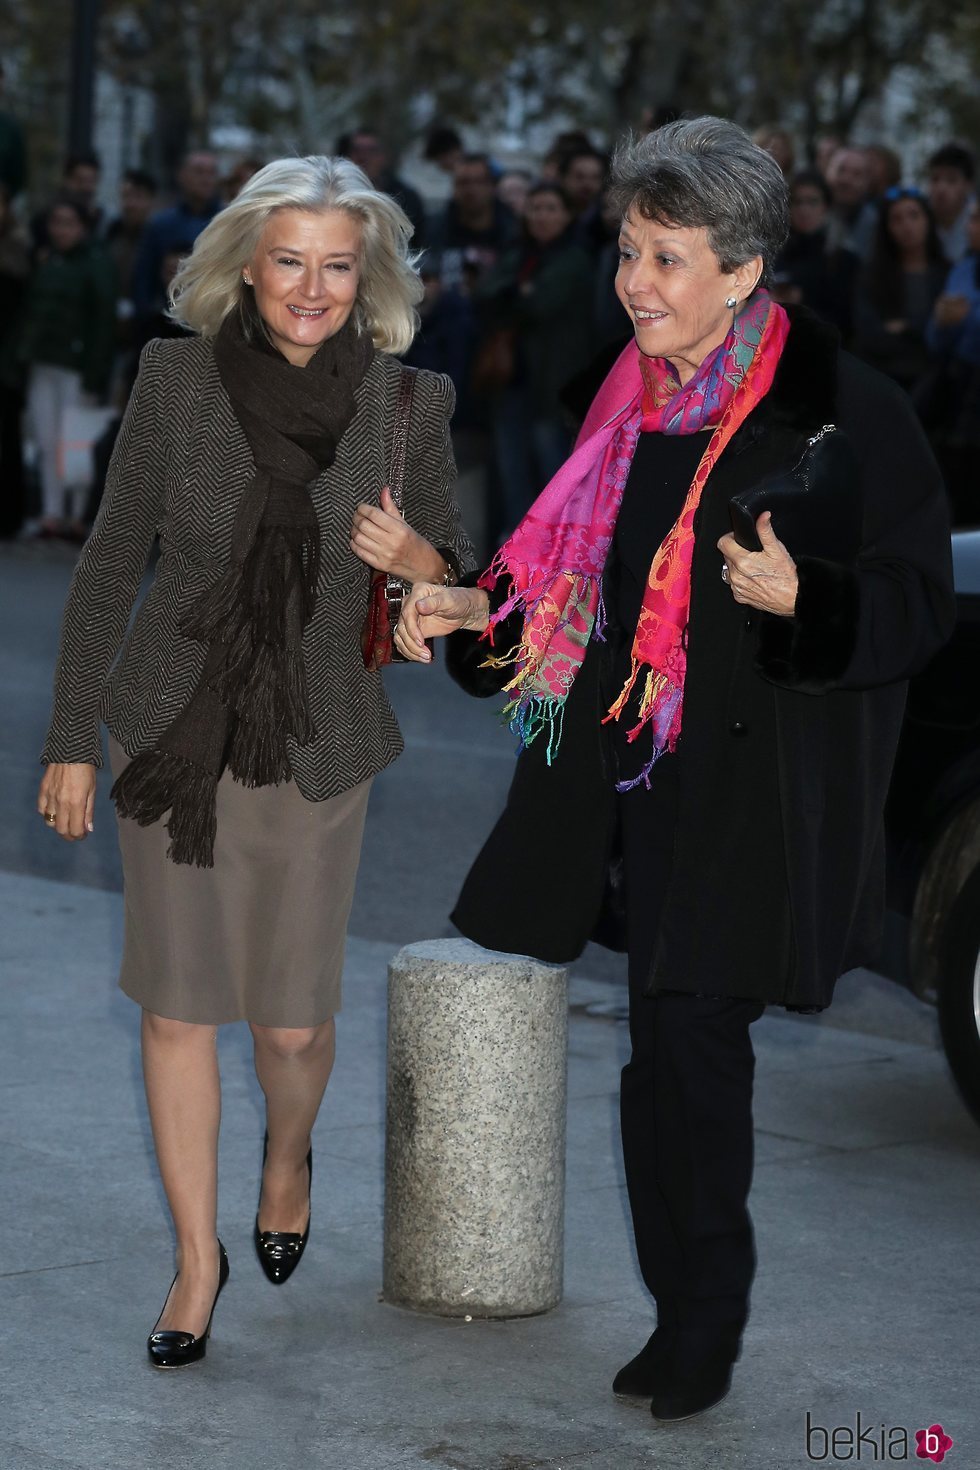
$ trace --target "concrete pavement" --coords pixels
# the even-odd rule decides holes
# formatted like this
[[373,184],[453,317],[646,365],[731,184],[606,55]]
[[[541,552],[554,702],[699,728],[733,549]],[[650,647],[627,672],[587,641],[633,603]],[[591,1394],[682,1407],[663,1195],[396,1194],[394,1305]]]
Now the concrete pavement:
[[657,1426],[644,1408],[614,1401],[608,1390],[613,1370],[643,1342],[652,1326],[632,1256],[616,1130],[615,1080],[624,1056],[625,1027],[587,1014],[609,988],[579,975],[572,984],[565,1301],[548,1317],[490,1324],[421,1318],[381,1305],[384,990],[389,943],[355,939],[350,946],[339,1060],[317,1129],[312,1241],[298,1275],[279,1291],[263,1281],[250,1244],[263,1126],[245,1026],[222,1029],[221,1232],[232,1263],[206,1362],[176,1374],[158,1374],[146,1363],[143,1345],[170,1281],[171,1235],[153,1163],[138,1070],[136,1009],[115,987],[122,904],[116,893],[3,873],[0,1162],[6,1203],[0,1303],[6,1348],[0,1386],[4,1470],[147,1470],[169,1464],[192,1470],[308,1469],[601,1470],[787,1467],[807,1464],[805,1412],[816,1426],[919,1429],[939,1421],[954,1440],[953,1469],[980,1464],[977,1382],[977,1131],[960,1105],[935,1046],[874,1037],[769,1014],[754,1028],[758,1053],[758,1167],[753,1197],[760,1261],[754,1311],[730,1399],[687,1425]]

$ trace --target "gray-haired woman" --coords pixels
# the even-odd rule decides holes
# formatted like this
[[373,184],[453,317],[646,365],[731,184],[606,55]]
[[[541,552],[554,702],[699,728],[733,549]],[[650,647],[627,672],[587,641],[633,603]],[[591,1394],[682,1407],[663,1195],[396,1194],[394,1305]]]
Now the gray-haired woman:
[[[173,283],[173,315],[199,335],[148,344],[114,454],[100,516],[75,573],[67,604],[38,809],[54,831],[74,841],[91,829],[101,719],[108,725],[125,881],[125,942],[120,985],[141,1005],[144,1072],[157,1155],[176,1230],[178,1273],[147,1346],[154,1365],[171,1368],[203,1358],[215,1302],[229,1271],[217,1234],[218,1024],[245,1018],[254,1033],[256,1070],[267,1102],[267,1141],[254,1241],[266,1276],[281,1284],[297,1265],[309,1235],[312,1164],[310,1135],[333,1063],[344,942],[371,779],[401,752],[401,738],[378,673],[366,670],[360,642],[373,567],[405,580],[452,581],[472,556],[452,497],[451,383],[432,374],[417,373],[407,430],[403,519],[385,487],[399,413],[404,421],[403,372],[393,355],[411,343],[421,291],[408,248],[411,226],[401,210],[346,160],[316,157],[277,161],[260,170],[201,235]],[[156,534],[162,550],[154,581],[128,633],[127,624]]]
[[[768,1003],[809,1011],[829,1005],[838,974],[875,957],[883,891],[882,812],[909,678],[941,644],[952,627],[950,550],[941,479],[908,401],[890,382],[841,351],[836,333],[802,309],[784,313],[763,287],[786,232],[786,186],[777,164],[730,122],[704,118],[674,123],[618,152],[612,182],[623,215],[617,290],[636,335],[595,398],[572,455],[475,586],[412,589],[396,637],[408,656],[425,659],[424,636],[450,633],[449,664],[466,689],[488,695],[507,683],[523,745],[507,807],[466,882],[452,918],[466,935],[489,947],[568,962],[592,936],[628,951],[632,1055],[622,1077],[622,1137],[638,1258],[657,1307],[657,1332],[614,1381],[615,1392],[645,1395],[658,1419],[687,1418],[726,1394],[746,1321],[755,1262],[747,1199],[752,1175],[752,1025]],[[621,939],[612,901],[625,896]]]

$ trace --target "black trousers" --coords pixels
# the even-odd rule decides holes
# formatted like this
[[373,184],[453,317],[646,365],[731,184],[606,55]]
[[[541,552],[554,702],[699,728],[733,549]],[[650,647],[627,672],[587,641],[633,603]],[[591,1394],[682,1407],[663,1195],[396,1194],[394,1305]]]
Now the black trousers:
[[621,1122],[625,1169],[638,1259],[644,1282],[656,1301],[659,1322],[687,1328],[739,1327],[745,1324],[755,1266],[754,1238],[747,1203],[753,1168],[752,1102],[754,1059],[749,1027],[765,1010],[762,1001],[667,992],[645,995],[659,920],[659,904],[669,874],[676,789],[668,768],[650,793],[640,789],[622,797],[621,808],[629,954],[631,1056],[621,1079]]

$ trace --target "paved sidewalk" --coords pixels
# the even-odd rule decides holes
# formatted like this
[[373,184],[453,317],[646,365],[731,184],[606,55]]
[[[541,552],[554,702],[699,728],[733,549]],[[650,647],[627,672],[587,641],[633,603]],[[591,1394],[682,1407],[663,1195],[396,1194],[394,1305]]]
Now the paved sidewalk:
[[[753,1199],[760,1259],[754,1311],[732,1395],[713,1412],[683,1425],[657,1427],[646,1410],[611,1398],[611,1374],[644,1340],[652,1326],[631,1253],[617,1138],[615,1091],[626,1039],[623,1024],[585,1013],[590,1000],[609,1001],[609,986],[575,977],[571,1026],[566,1288],[563,1306],[546,1317],[494,1324],[422,1318],[380,1305],[385,943],[351,941],[338,1064],[317,1129],[312,1240],[299,1275],[280,1292],[265,1284],[250,1250],[263,1125],[244,1027],[223,1028],[220,1045],[225,1094],[220,1221],[232,1268],[205,1363],[177,1374],[154,1373],[142,1348],[171,1278],[171,1240],[152,1158],[136,1054],[136,1008],[115,989],[122,899],[109,891],[0,872],[0,1098],[0,1156],[5,1198],[0,1310],[5,1346],[0,1384],[0,1464],[4,1470],[328,1470],[639,1470],[765,1470],[808,1465],[805,1424],[865,1431],[860,1463],[883,1463],[899,1426],[913,1432],[939,1421],[954,1440],[949,1470],[980,1466],[977,1130],[956,1098],[924,1008],[918,1041],[889,1039],[863,1031],[769,1014],[758,1025],[758,1167]],[[881,988],[880,1030],[907,1033],[907,996]],[[892,993],[900,1024],[887,1017]]]

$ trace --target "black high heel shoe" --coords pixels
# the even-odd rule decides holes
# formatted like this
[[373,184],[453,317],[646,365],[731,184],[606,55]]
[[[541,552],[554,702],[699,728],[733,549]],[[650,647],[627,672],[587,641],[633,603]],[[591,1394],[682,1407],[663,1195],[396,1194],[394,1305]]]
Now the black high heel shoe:
[[[282,1284],[293,1274],[301,1259],[309,1238],[311,1219],[311,1202],[310,1215],[303,1233],[272,1231],[260,1232],[258,1211],[255,1220],[253,1238],[260,1265],[268,1280],[275,1285]],[[306,1159],[311,1192],[312,1186],[312,1146]],[[266,1131],[263,1149],[263,1172],[266,1160],[268,1145],[268,1135]]]
[[[210,1336],[215,1308],[221,1292],[229,1277],[230,1269],[227,1254],[219,1239],[219,1282],[205,1330],[199,1338],[188,1332],[171,1330],[153,1331],[147,1340],[147,1347],[151,1363],[157,1368],[176,1368],[201,1360],[205,1357],[207,1342]],[[165,1301],[161,1316],[167,1306]],[[176,1274],[170,1292],[177,1279]]]

